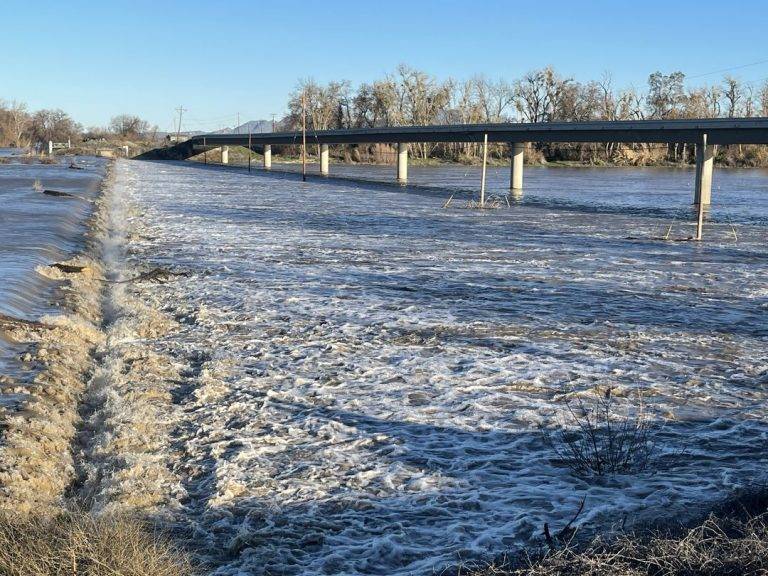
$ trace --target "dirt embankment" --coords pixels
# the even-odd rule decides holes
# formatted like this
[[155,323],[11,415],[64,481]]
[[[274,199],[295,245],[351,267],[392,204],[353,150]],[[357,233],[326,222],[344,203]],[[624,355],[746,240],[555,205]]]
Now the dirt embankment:
[[79,424],[79,402],[84,392],[93,361],[93,351],[104,339],[101,329],[102,315],[103,268],[99,258],[100,247],[99,234],[104,226],[104,213],[100,204],[90,216],[85,251],[68,261],[37,268],[38,273],[62,283],[61,290],[64,296],[61,314],[44,316],[37,322],[7,322],[4,331],[6,337],[27,347],[21,357],[31,381],[9,383],[4,390],[23,395],[24,399],[20,409],[10,408],[2,412],[2,435],[0,439],[0,509],[19,511],[47,511],[59,505],[74,476],[74,465],[71,447]]
[[159,510],[176,484],[166,466],[169,412],[172,408],[170,388],[179,376],[171,359],[153,351],[147,342],[167,332],[175,324],[161,313],[146,307],[131,295],[131,283],[142,274],[125,264],[127,208],[116,191],[111,166],[89,220],[85,251],[72,259],[37,268],[37,273],[61,282],[62,312],[30,322],[0,315],[0,333],[24,348],[21,357],[29,377],[19,381],[1,377],[2,392],[21,395],[22,403],[0,411],[0,573],[61,574],[65,570],[85,574],[124,573],[178,576],[192,572],[187,556],[158,529]]

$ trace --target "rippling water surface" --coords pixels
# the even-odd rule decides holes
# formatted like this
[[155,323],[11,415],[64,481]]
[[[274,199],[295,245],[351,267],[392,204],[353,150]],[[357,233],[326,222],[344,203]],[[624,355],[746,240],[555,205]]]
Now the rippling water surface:
[[[462,195],[446,210],[441,205],[456,188],[476,189],[476,178],[464,168],[412,168],[411,179],[425,188],[315,178],[304,184],[293,174],[251,174],[236,168],[120,161],[117,170],[120,195],[138,211],[130,255],[134,261],[193,272],[188,280],[145,287],[143,297],[181,320],[182,329],[158,344],[186,365],[187,382],[178,393],[184,416],[173,438],[184,458],[173,464],[186,493],[177,502],[178,520],[193,526],[198,546],[222,574],[427,574],[465,559],[490,558],[515,546],[536,543],[545,521],[561,528],[586,497],[582,523],[591,528],[685,512],[736,487],[763,478],[767,462],[766,388],[768,384],[766,259],[768,175],[759,171],[718,171],[706,243],[652,241],[673,222],[673,239],[690,235],[691,170],[528,169],[524,199],[495,211],[468,210]],[[565,393],[610,385],[622,397],[641,391],[654,420],[660,424],[658,461],[650,471],[589,482],[577,479],[555,459],[538,428],[555,423]],[[334,173],[373,179],[391,177],[392,168],[333,167]],[[498,170],[490,181],[498,192],[506,185],[506,171]]]
[[[31,320],[50,310],[54,293],[54,284],[35,272],[36,266],[49,264],[73,256],[83,245],[87,217],[91,213],[92,201],[96,196],[100,180],[103,176],[105,163],[100,160],[78,160],[79,170],[69,169],[69,161],[51,165],[12,163],[0,164],[0,286],[0,313]],[[79,198],[65,198],[45,195],[39,188],[56,190],[76,194]],[[0,371],[5,365],[7,354],[0,353]],[[0,347],[5,346],[0,337]],[[36,180],[40,185],[35,189]]]

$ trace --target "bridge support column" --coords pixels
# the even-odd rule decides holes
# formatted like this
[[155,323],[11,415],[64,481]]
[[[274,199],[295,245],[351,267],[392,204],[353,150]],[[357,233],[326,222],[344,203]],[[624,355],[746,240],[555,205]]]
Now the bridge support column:
[[694,203],[697,213],[697,221],[695,235],[695,240],[701,241],[703,233],[704,214],[711,202],[711,191],[714,157],[716,153],[716,146],[708,144],[707,134],[702,134],[700,139],[696,146],[696,171]]
[[523,189],[523,175],[524,157],[525,143],[521,142],[512,142],[510,145],[511,164],[510,169],[510,190],[519,191]]
[[229,147],[224,145],[221,149],[221,163],[224,164],[228,164],[229,160]]
[[713,165],[717,147],[714,145],[707,145],[707,135],[703,134],[700,141],[696,146],[696,175],[695,186],[694,205],[698,205],[709,206],[711,202],[711,191],[713,171]]
[[320,169],[321,175],[326,176],[329,174],[329,148],[328,144],[321,144],[320,155]]
[[397,160],[397,182],[401,184],[407,184],[408,176],[408,143],[398,143]]
[[264,169],[269,170],[271,169],[272,161],[272,156],[271,145],[265,144],[263,151],[263,165]]

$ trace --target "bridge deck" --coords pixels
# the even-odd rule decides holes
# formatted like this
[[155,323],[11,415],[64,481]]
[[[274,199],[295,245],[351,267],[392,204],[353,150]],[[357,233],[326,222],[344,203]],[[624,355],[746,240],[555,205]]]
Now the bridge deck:
[[[486,133],[490,142],[610,142],[633,143],[698,143],[704,133],[710,145],[737,144],[768,144],[768,118],[656,120],[593,122],[511,123],[395,127],[313,131],[307,133],[308,142],[324,144],[423,142],[482,142]],[[188,142],[194,146],[248,145],[248,134],[207,134],[191,138]],[[301,144],[301,132],[252,133],[249,140],[254,147],[269,144]]]

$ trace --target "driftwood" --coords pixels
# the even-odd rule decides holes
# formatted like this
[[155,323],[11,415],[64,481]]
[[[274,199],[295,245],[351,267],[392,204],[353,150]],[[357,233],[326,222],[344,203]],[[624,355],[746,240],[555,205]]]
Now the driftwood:
[[76,198],[78,197],[74,195],[66,192],[54,190],[46,189],[44,191],[43,189],[43,194],[56,197],[61,197]]
[[84,270],[85,266],[80,266],[72,265],[61,263],[55,263],[50,266],[56,268],[66,273],[79,273]]
[[191,274],[187,272],[175,272],[162,268],[157,267],[145,272],[144,272],[132,278],[121,280],[104,280],[104,282],[116,284],[129,283],[133,282],[146,281],[159,283],[163,283],[175,277],[187,277]]

